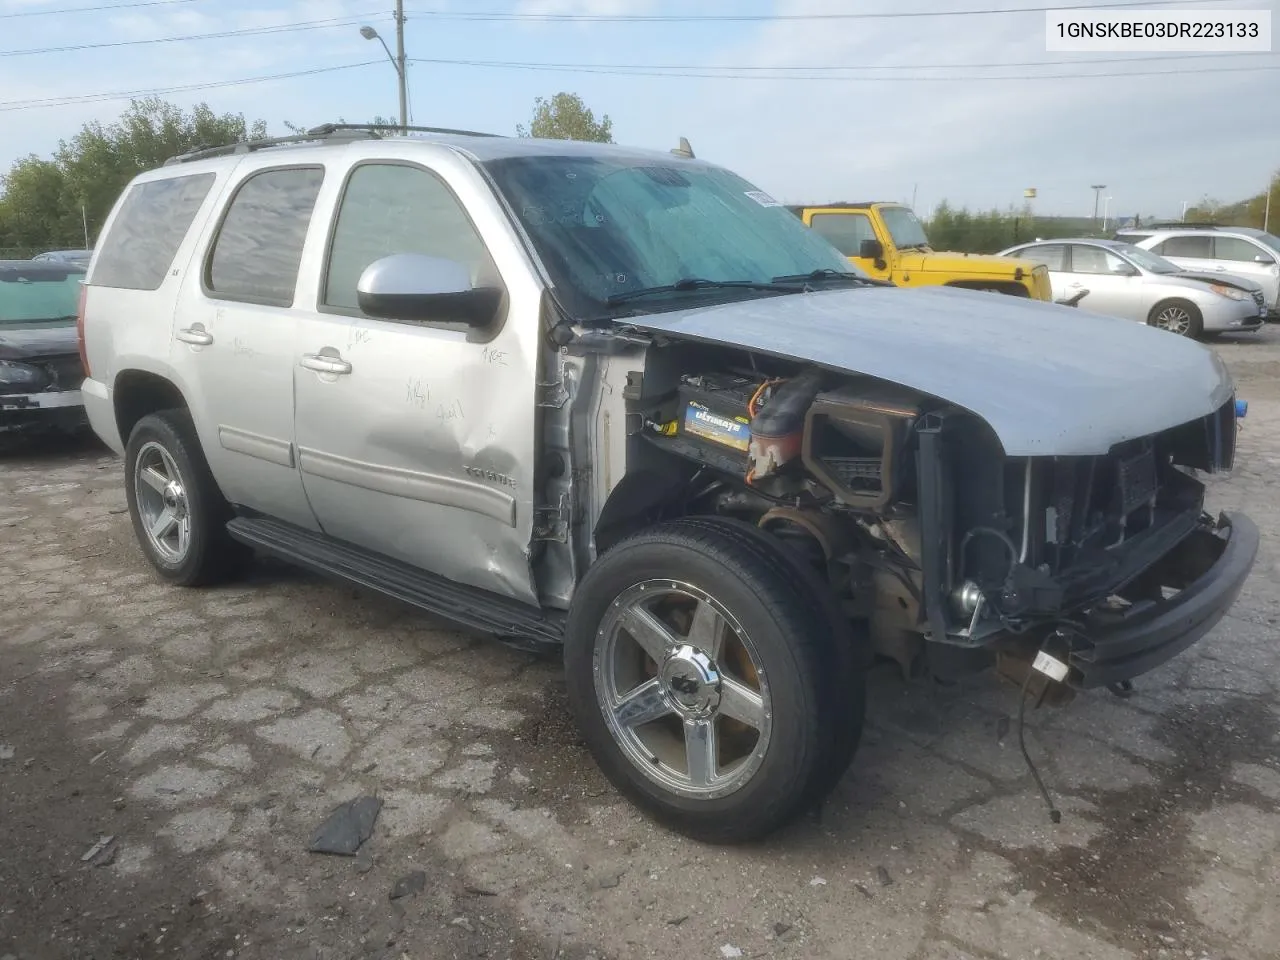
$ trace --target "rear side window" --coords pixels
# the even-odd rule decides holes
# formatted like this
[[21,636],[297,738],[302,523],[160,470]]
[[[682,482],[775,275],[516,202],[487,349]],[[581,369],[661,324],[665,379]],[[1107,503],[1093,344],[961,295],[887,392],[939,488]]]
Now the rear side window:
[[1171,237],[1156,246],[1153,251],[1162,256],[1173,257],[1213,259],[1213,237],[1209,235],[1196,235],[1194,236],[1179,236]]
[[101,249],[92,276],[92,285],[141,290],[157,290],[164,280],[201,204],[214,183],[215,174],[205,173],[139,183],[130,188],[107,234],[100,242]]
[[1066,246],[1062,244],[1049,244],[1045,245],[1034,246],[1013,252],[1013,256],[1030,261],[1036,264],[1045,266],[1052,272],[1062,272],[1065,268]]
[[324,174],[323,167],[266,169],[247,178],[235,192],[208,255],[205,273],[205,291],[215,298],[289,307],[293,301],[304,242]]

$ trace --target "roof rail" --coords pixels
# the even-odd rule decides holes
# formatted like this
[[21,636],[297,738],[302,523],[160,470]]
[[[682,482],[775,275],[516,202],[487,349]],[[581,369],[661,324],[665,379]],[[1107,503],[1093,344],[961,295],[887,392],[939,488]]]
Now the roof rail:
[[460,129],[426,126],[402,126],[391,124],[370,124],[329,123],[313,128],[308,133],[320,136],[326,136],[336,132],[351,131],[368,131],[377,136],[384,134],[393,135],[403,132],[408,133],[429,133],[460,136],[499,137],[503,135]]
[[1143,226],[1148,228],[1157,229],[1167,229],[1171,228],[1184,229],[1219,229],[1223,226],[1217,223],[1207,222],[1165,221],[1153,221]]
[[428,133],[488,137],[500,135],[445,128],[418,126],[403,127],[372,124],[327,123],[310,129],[303,133],[249,140],[236,143],[198,149],[166,160],[165,166],[222,156],[252,152],[272,147],[315,142],[340,144],[362,139],[382,139],[385,134],[394,135],[402,131],[409,133]]

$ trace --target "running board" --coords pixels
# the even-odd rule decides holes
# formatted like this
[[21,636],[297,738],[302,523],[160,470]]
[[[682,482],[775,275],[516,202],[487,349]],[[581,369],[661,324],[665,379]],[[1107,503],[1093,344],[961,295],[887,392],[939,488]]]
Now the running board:
[[559,652],[563,641],[563,616],[426,572],[353,545],[276,520],[259,517],[236,517],[227,524],[228,534],[241,543],[313,572],[369,589],[464,626],[496,635],[499,640],[530,652],[543,653]]

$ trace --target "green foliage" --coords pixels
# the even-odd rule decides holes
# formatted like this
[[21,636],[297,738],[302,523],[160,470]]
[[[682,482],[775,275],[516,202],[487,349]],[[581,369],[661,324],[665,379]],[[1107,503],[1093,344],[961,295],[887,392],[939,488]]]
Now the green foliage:
[[938,205],[925,227],[931,246],[934,250],[986,254],[996,253],[1015,244],[1036,239],[1050,239],[1062,237],[1098,235],[1100,231],[1086,219],[1047,217],[1035,217],[1025,210],[1010,209],[1003,212],[994,209],[986,212],[971,212],[964,208],[953,208],[945,200]]
[[578,95],[561,91],[549,99],[537,96],[530,126],[517,125],[517,136],[612,143],[612,122],[608,115],[602,115],[599,121]]
[[162,165],[167,158],[197,149],[266,136],[266,124],[260,120],[250,124],[239,114],[217,115],[204,103],[185,113],[177,106],[155,98],[132,101],[129,108],[114,124],[88,123],[69,141],[61,141],[51,161],[31,156],[18,160],[0,180],[0,248],[78,248],[84,244],[84,220],[88,222],[91,244],[121,191],[136,174]]
[[[1229,204],[1224,204],[1207,196],[1194,206],[1188,208],[1184,219],[1190,222],[1210,222],[1223,225],[1262,228],[1266,217],[1267,191],[1265,190],[1244,200]],[[1270,186],[1271,199],[1268,229],[1274,234],[1280,221],[1280,169],[1272,175]]]

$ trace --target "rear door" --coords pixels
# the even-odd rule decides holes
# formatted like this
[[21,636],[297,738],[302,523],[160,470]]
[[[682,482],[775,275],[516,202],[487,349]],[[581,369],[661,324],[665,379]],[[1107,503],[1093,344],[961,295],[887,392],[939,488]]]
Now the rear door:
[[[412,162],[370,158],[354,164],[344,177],[328,232],[313,231],[314,264],[309,309],[300,312],[294,348],[295,432],[305,491],[326,534],[440,575],[532,603],[538,602],[529,559],[534,503],[539,287],[508,225],[473,167],[454,154],[432,155],[423,151]],[[473,284],[504,287],[504,303],[490,327],[478,330],[450,324],[370,318],[358,306],[356,284],[365,268],[374,261],[396,253],[424,254],[458,261],[470,268]]]
[[1187,270],[1212,271],[1223,269],[1223,265],[1215,259],[1213,234],[1207,232],[1172,235],[1149,248],[1154,252]]
[[171,361],[187,398],[206,457],[222,491],[231,502],[313,530],[318,528],[304,493],[293,442],[293,352],[296,332],[293,308],[304,241],[325,175],[324,165],[255,166],[239,178],[212,229],[210,239],[191,262],[179,300]]
[[1029,261],[1038,265],[1042,265],[1048,268],[1053,301],[1065,300],[1079,289],[1068,289],[1074,278],[1068,274],[1067,249],[1065,244],[1057,243],[1048,243],[1010,250],[1007,255]]

